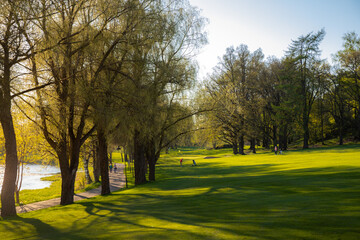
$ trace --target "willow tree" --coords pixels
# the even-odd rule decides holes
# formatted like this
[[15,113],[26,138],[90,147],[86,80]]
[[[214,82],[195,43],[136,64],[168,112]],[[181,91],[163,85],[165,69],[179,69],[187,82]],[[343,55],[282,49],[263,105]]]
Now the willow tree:
[[124,73],[130,62],[134,60],[129,57],[129,49],[140,47],[141,43],[132,40],[134,35],[145,35],[144,23],[148,22],[155,14],[151,7],[156,1],[152,0],[142,1],[113,1],[110,9],[122,9],[114,15],[112,12],[103,15],[108,18],[112,17],[114,19],[109,22],[107,30],[102,32],[101,36],[97,38],[96,43],[93,48],[89,49],[88,53],[91,58],[91,66],[88,71],[94,80],[94,83],[89,90],[88,96],[92,110],[92,120],[96,126],[96,131],[98,146],[98,160],[100,161],[102,189],[102,194],[106,194],[110,193],[110,189],[108,171],[108,143],[112,133],[119,129],[125,119],[126,113],[124,111],[131,101],[129,100],[127,90],[128,86],[124,82]]
[[148,62],[151,71],[146,85],[148,100],[146,128],[147,128],[146,135],[147,140],[146,147],[146,157],[149,167],[149,181],[155,181],[155,165],[160,155],[160,151],[165,148],[173,141],[191,129],[189,129],[174,133],[171,137],[167,135],[169,131],[179,125],[198,112],[196,109],[190,110],[185,107],[181,107],[181,96],[184,92],[192,87],[195,79],[196,70],[192,59],[199,49],[206,41],[206,36],[203,31],[205,19],[201,17],[199,11],[193,7],[186,1],[177,2],[167,9],[166,14],[162,16],[160,28],[161,37],[157,41],[151,48],[150,54],[148,56]]
[[[38,22],[43,36],[43,46],[54,46],[44,54],[38,56],[33,65],[37,63],[38,69],[34,74],[34,84],[37,85],[44,79],[52,78],[55,84],[37,92],[37,97],[41,128],[46,139],[57,155],[59,160],[62,178],[62,184],[61,205],[73,203],[75,177],[79,163],[80,148],[88,137],[96,130],[95,123],[90,119],[91,101],[91,92],[104,67],[108,57],[121,38],[114,38],[112,42],[106,46],[105,52],[100,53],[95,51],[97,44],[102,42],[98,40],[110,31],[112,25],[119,23],[121,17],[131,10],[137,1],[113,1],[106,3],[102,1],[91,0],[71,1],[49,2],[43,1],[39,8],[47,17]],[[129,29],[123,29],[123,35]]]
[[144,134],[146,143],[145,148],[146,159],[149,167],[149,181],[155,181],[155,165],[162,149],[166,148],[170,143],[190,130],[189,129],[175,133],[171,136],[168,135],[169,132],[194,115],[198,111],[194,109],[189,111],[186,107],[181,107],[181,95],[193,86],[196,70],[192,59],[195,55],[200,47],[206,42],[206,36],[203,31],[205,19],[201,17],[199,11],[190,5],[188,1],[177,1],[167,5],[163,14],[160,15],[157,32],[158,36],[156,40],[152,45],[146,59],[149,72],[144,79],[144,88],[147,100],[145,103],[146,116]]
[[121,107],[127,110],[125,119],[129,120],[125,124],[117,123],[132,131],[132,142],[135,165],[135,183],[140,184],[146,182],[147,161],[151,172],[150,179],[155,181],[155,164],[160,152],[165,146],[164,135],[169,123],[167,112],[174,101],[175,95],[179,96],[180,92],[187,88],[194,78],[194,68],[191,63],[192,51],[201,46],[204,40],[204,34],[201,32],[204,20],[199,16],[199,12],[186,1],[153,1],[146,5],[142,5],[144,11],[137,14],[143,17],[141,22],[136,27],[136,32],[128,39],[127,54],[122,64],[115,64],[109,69],[118,74],[118,85],[122,84],[127,87],[121,91],[122,95],[116,94],[117,101],[123,103]]

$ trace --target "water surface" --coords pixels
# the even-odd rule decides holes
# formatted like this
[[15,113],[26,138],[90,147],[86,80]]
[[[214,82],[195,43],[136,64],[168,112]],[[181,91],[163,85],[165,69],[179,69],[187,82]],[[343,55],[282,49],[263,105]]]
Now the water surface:
[[[42,181],[41,178],[59,173],[60,173],[60,169],[58,167],[52,166],[48,166],[33,164],[26,164],[28,165],[24,165],[23,180],[21,190],[30,189],[40,189],[48,187],[51,185],[51,181]],[[4,166],[0,164],[0,186],[2,186],[4,170]]]

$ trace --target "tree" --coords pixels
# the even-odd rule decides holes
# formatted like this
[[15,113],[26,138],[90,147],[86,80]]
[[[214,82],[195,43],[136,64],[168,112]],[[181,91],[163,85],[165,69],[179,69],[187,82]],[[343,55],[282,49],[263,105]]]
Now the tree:
[[319,46],[325,35],[324,29],[323,29],[316,33],[310,33],[304,36],[299,37],[298,39],[293,41],[289,48],[287,52],[287,57],[293,61],[293,65],[296,67],[297,71],[292,77],[295,85],[296,83],[299,87],[299,95],[301,98],[302,128],[303,128],[303,148],[309,148],[309,139],[310,135],[309,130],[309,122],[311,110],[313,104],[315,100],[318,93],[318,83],[315,76],[314,72],[316,68],[318,62],[320,61],[318,57],[320,53]]
[[232,145],[234,154],[244,154],[245,137],[251,142],[251,149],[256,153],[255,146],[256,139],[260,137],[261,122],[259,121],[261,114],[261,103],[259,100],[261,95],[257,88],[260,84],[261,75],[264,69],[263,56],[261,48],[252,53],[248,49],[247,45],[241,45],[236,48],[232,47],[226,49],[226,52],[220,61],[212,76],[207,88],[209,95],[213,100],[215,114],[217,123],[216,125],[221,126],[222,131],[221,135],[224,141]]
[[349,104],[351,101],[351,106],[353,110],[353,124],[352,128],[355,139],[360,140],[360,38],[355,32],[351,32],[344,35],[344,43],[343,45],[344,49],[340,51],[336,54],[335,59],[340,65],[342,71],[341,75],[342,75],[341,81],[345,91],[349,98]]
[[[32,63],[33,68],[37,68],[33,72],[33,81],[35,86],[39,85],[42,79],[53,79],[55,84],[37,92],[37,105],[41,119],[40,126],[46,139],[58,156],[62,178],[61,205],[73,203],[75,177],[79,163],[80,148],[88,137],[95,131],[95,127],[89,119],[90,101],[87,96],[87,92],[95,82],[97,75],[89,75],[87,71],[93,66],[89,66],[88,49],[92,47],[98,37],[104,32],[115,16],[122,14],[123,8],[119,8],[116,1],[104,8],[98,4],[102,2],[87,0],[80,1],[54,2],[42,2],[39,7],[40,11],[47,15],[38,22],[43,40],[43,45],[52,47],[45,53],[35,59]],[[100,65],[95,66],[95,74],[101,71],[103,61],[99,60]],[[106,59],[106,53],[100,57]]]
[[19,1],[6,1],[1,5],[0,14],[0,114],[0,119],[5,139],[5,148],[6,154],[4,179],[1,192],[1,201],[2,205],[1,216],[6,217],[16,215],[14,194],[15,190],[15,184],[17,176],[17,170],[18,160],[16,139],[12,114],[11,110],[12,106],[12,100],[23,93],[31,91],[31,89],[22,89],[17,88],[22,81],[21,74],[21,70],[25,71],[20,64],[24,63],[30,56],[29,51],[29,47],[25,42],[24,32],[28,31],[29,17],[24,10],[26,3]]
[[178,121],[172,118],[173,107],[177,105],[177,98],[184,90],[190,86],[194,79],[195,70],[191,60],[196,49],[205,42],[205,36],[202,32],[204,19],[199,16],[199,12],[186,1],[170,1],[165,4],[154,3],[152,11],[144,11],[146,14],[139,26],[141,33],[133,34],[129,40],[131,44],[128,48],[128,54],[125,58],[126,64],[117,67],[116,71],[123,76],[122,81],[125,81],[126,93],[120,98],[128,110],[129,123],[127,128],[132,129],[133,147],[135,167],[135,184],[141,184],[146,182],[147,164],[149,167],[149,177],[150,181],[155,181],[155,165],[161,150],[170,144],[165,139],[166,132],[174,125],[182,120],[184,116],[178,116]]

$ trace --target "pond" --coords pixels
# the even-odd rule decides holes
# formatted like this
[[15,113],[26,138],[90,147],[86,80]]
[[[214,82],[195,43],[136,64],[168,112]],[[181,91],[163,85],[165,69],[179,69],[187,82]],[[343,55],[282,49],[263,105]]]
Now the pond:
[[[30,189],[40,189],[45,188],[50,186],[52,182],[50,181],[42,181],[41,178],[44,177],[60,173],[60,169],[58,167],[33,164],[28,164],[24,166],[23,180],[21,190]],[[4,170],[4,166],[0,164],[0,187],[2,187],[3,178]]]

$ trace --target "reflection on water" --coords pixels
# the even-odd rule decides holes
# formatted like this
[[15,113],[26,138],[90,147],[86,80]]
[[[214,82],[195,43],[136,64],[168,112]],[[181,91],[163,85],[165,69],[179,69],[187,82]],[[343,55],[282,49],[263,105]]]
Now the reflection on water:
[[[51,181],[41,181],[40,179],[43,177],[52,175],[56,174],[60,172],[60,168],[52,166],[47,166],[32,164],[28,164],[24,166],[23,180],[21,190],[28,189],[40,189],[48,187],[51,185]],[[4,170],[4,166],[0,164],[0,186],[2,186]]]

